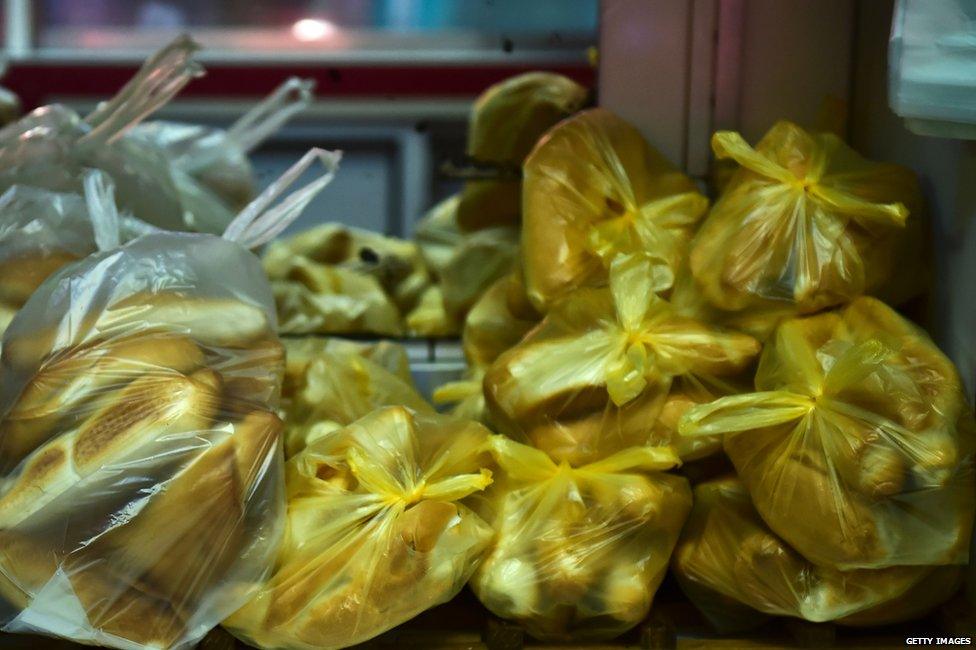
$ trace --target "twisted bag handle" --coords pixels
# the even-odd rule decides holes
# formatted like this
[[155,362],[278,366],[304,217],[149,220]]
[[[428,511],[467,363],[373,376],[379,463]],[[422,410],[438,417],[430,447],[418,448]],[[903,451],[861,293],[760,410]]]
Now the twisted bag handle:
[[[246,248],[255,248],[271,240],[296,220],[314,197],[334,179],[342,153],[338,151],[333,152],[314,147],[241,211],[225,230],[223,237]],[[326,171],[311,182],[287,196],[280,204],[270,207],[273,202],[286,190],[316,161],[321,161]]]
[[248,153],[258,146],[292,117],[306,108],[312,102],[315,80],[292,77],[283,83],[270,95],[237,120],[226,132],[227,139],[237,144],[243,152]]
[[121,223],[114,197],[114,185],[111,180],[103,171],[91,169],[85,172],[83,181],[86,204],[91,222],[95,241],[98,250],[103,251],[118,248],[121,244],[121,238],[120,233]]
[[111,99],[100,104],[85,120],[92,130],[78,141],[96,146],[112,143],[149,115],[172,99],[191,79],[202,76],[203,68],[192,58],[200,46],[184,33],[147,60],[133,78]]
[[120,215],[115,199],[114,186],[110,176],[97,169],[88,169],[84,175],[83,182],[86,205],[91,223],[97,251],[104,251],[117,248],[124,242],[139,236],[164,231],[125,213]]

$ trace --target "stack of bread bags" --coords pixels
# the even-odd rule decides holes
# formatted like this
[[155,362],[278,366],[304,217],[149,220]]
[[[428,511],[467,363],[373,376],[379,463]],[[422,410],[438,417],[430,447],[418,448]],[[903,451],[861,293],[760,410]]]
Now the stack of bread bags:
[[494,283],[466,316],[463,341],[471,370],[467,380],[440,388],[434,397],[462,399],[455,411],[481,419],[503,435],[493,438],[491,448],[498,467],[493,485],[471,502],[495,530],[494,543],[470,584],[478,597],[494,614],[520,622],[531,635],[544,640],[603,639],[616,636],[642,621],[666,572],[672,549],[692,503],[687,479],[669,472],[683,461],[718,451],[720,439],[678,446],[676,419],[690,404],[735,392],[760,350],[754,338],[695,319],[697,314],[681,312],[666,300],[696,224],[708,206],[691,181],[652,149],[632,126],[607,111],[596,109],[576,114],[549,129],[523,163],[520,260],[513,272]]
[[407,318],[411,330],[419,334],[456,334],[463,326],[467,314],[486,290],[497,280],[512,271],[517,262],[521,215],[521,165],[539,138],[553,125],[583,108],[590,98],[587,90],[570,79],[554,73],[532,72],[511,77],[488,88],[475,101],[469,121],[466,168],[461,175],[466,178],[462,191],[444,200],[432,208],[417,225],[415,236],[434,280],[418,309]]
[[[184,233],[149,233],[119,247],[118,216],[113,210],[91,211],[100,252],[63,267],[42,283],[12,322],[4,337],[0,432],[0,590],[5,600],[0,613],[5,631],[45,633],[83,642],[122,648],[190,646],[241,605],[270,568],[283,529],[281,422],[275,413],[284,368],[283,349],[277,337],[271,291],[259,262],[245,247],[258,246],[284,228],[331,179],[337,157],[314,149],[243,211],[222,237]],[[320,158],[330,170],[274,208],[269,205],[299,176]],[[88,176],[110,195],[105,175]]]
[[913,174],[903,168],[864,160],[832,134],[809,134],[793,124],[778,123],[753,150],[735,133],[717,133],[712,142],[718,157],[733,156],[740,164],[693,241],[690,289],[700,291],[701,312],[724,322],[750,323],[755,334],[768,338],[755,375],[753,392],[721,398],[689,409],[678,423],[682,437],[720,436],[737,475],[697,485],[695,507],[675,554],[674,569],[687,594],[718,627],[731,628],[755,623],[760,613],[855,625],[883,624],[918,617],[952,596],[968,556],[974,513],[974,455],[976,426],[955,368],[923,331],[866,291],[890,298],[912,295],[922,277],[918,256],[905,254],[915,236],[921,201]]

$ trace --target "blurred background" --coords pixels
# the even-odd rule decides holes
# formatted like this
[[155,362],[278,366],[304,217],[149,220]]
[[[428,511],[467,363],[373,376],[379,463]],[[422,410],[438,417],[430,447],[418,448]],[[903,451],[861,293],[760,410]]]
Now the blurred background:
[[183,31],[205,46],[201,54],[208,75],[192,83],[156,117],[225,126],[290,74],[317,79],[315,107],[290,123],[258,151],[254,159],[257,174],[267,183],[311,145],[345,150],[342,174],[290,230],[303,230],[313,223],[337,221],[397,236],[410,235],[412,224],[436,201],[455,191],[459,183],[438,171],[441,162],[463,153],[467,119],[473,98],[492,83],[530,69],[557,70],[589,86],[595,78],[587,50],[597,42],[598,0],[278,0],[271,2],[225,0],[7,0],[2,16],[4,48],[13,64],[4,82],[19,93],[27,109],[57,100],[83,111],[118,90],[142,59]]

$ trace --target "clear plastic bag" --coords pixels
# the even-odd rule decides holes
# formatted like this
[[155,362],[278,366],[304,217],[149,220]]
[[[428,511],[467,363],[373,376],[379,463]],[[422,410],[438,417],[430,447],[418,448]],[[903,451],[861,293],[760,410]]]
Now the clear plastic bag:
[[386,406],[405,406],[420,414],[434,413],[433,409],[417,391],[409,377],[402,377],[357,351],[323,351],[315,354],[308,363],[285,410],[285,457],[291,457],[333,429],[345,426],[379,408]]
[[132,137],[145,139],[163,151],[173,164],[217,196],[233,210],[241,210],[257,193],[256,183],[248,155],[295,115],[305,109],[311,103],[314,81],[290,78],[266,98],[247,112],[226,130],[199,125],[160,121],[147,122],[136,126],[131,132]]
[[917,283],[926,274],[918,256],[900,252],[907,239],[921,238],[921,197],[914,172],[896,165],[867,161],[830,133],[810,134],[790,122],[778,122],[753,149],[735,132],[716,132],[711,141],[717,158],[731,158],[740,165],[694,239],[690,257],[691,271],[710,303],[726,311],[789,308],[802,314],[847,302],[861,294],[879,291],[891,277],[895,266],[904,267],[901,281]]
[[910,565],[966,564],[976,504],[973,463],[976,444],[976,424],[953,365],[922,332],[875,298],[861,297],[842,310],[783,322],[765,347],[755,379],[755,393],[726,397],[691,409],[679,423],[682,436],[724,435],[724,446],[763,519],[775,533],[813,563],[843,570]]
[[584,87],[561,75],[544,72],[531,72],[509,78],[488,88],[475,102],[469,124],[467,154],[476,163],[490,168],[492,178],[467,181],[461,194],[458,206],[458,222],[464,230],[471,231],[503,225],[517,225],[521,209],[520,181],[517,171],[537,141],[549,128],[582,108],[589,99],[589,93]]
[[[89,210],[103,210],[95,196],[84,197],[68,193],[58,193],[26,186],[13,186],[0,196],[0,305],[13,317],[44,279],[66,264],[82,258],[98,250]],[[121,239],[126,240],[149,231],[150,227],[129,217],[121,217]],[[111,199],[111,209],[115,209],[114,199]],[[1,323],[1,333],[8,323]]]
[[738,392],[741,376],[748,371],[759,352],[759,343],[750,336],[716,327],[683,315],[653,293],[653,279],[641,270],[616,268],[611,271],[611,287],[606,289],[580,288],[553,304],[542,322],[517,345],[502,354],[488,370],[483,384],[490,418],[499,431],[544,450],[556,460],[579,464],[592,462],[630,446],[675,444],[682,459],[698,458],[721,448],[720,438],[692,439],[677,436],[677,416],[693,402],[708,402],[716,396]]
[[674,553],[672,568],[686,594],[716,627],[725,631],[757,625],[763,621],[758,612],[772,615],[797,617],[816,622],[833,621],[846,625],[884,625],[920,617],[951,597],[960,586],[960,566],[911,566],[843,571],[811,564],[768,529],[753,506],[745,488],[737,478],[725,478],[700,484],[694,489],[694,506]]
[[288,527],[273,575],[252,600],[223,623],[226,628],[245,641],[262,648],[343,648],[363,642],[454,596],[461,590],[491,541],[492,530],[461,501],[491,484],[487,449],[488,431],[480,425],[444,416],[418,414],[399,406],[377,410],[347,427],[334,430],[310,445],[287,463]]
[[184,216],[188,211],[195,222],[220,226],[212,232],[221,232],[234,215],[218,203],[211,206],[202,202],[192,211],[183,203],[170,163],[160,151],[124,135],[146,116],[167,102],[190,80],[202,72],[192,58],[198,46],[186,37],[180,37],[149,59],[128,84],[84,119],[66,107],[59,105],[43,106],[0,130],[0,192],[14,185],[28,185],[55,191],[81,194],[85,169],[95,168],[106,172],[115,184],[119,205],[137,218],[155,226],[171,230],[184,230],[190,228]]
[[557,298],[578,287],[605,286],[611,263],[631,265],[654,277],[655,290],[668,290],[686,254],[688,242],[709,204],[697,190],[694,182],[653,149],[633,126],[605,109],[593,109],[582,112],[556,126],[542,138],[524,164],[522,253],[526,285],[529,297],[541,312]]
[[[108,210],[93,224],[101,251],[60,269],[41,284],[12,322],[3,339],[0,405],[0,544],[0,619],[4,631],[44,633],[86,643],[123,648],[186,648],[240,606],[271,567],[283,525],[281,422],[275,414],[284,367],[283,350],[277,338],[271,291],[258,259],[246,250],[279,233],[331,179],[336,157],[314,150],[243,211],[222,237],[183,233],[150,233],[119,247],[117,214]],[[267,209],[280,193],[319,157],[330,167],[330,172]]]
[[498,436],[492,439],[493,451],[499,470],[484,497],[471,500],[476,510],[495,528],[496,536],[492,549],[473,577],[470,585],[483,604],[496,615],[517,621],[533,636],[542,640],[611,639],[640,622],[647,615],[657,588],[665,574],[673,548],[691,505],[691,491],[685,478],[663,472],[680,463],[672,448],[631,448],[594,463],[576,467],[554,463],[544,452]]

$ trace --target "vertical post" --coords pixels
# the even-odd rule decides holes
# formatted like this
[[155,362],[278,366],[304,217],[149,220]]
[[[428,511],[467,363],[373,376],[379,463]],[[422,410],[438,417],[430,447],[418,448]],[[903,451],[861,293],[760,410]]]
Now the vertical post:
[[600,15],[599,104],[613,111],[636,126],[648,141],[679,167],[685,168],[687,157],[687,117],[692,3],[685,0],[602,0]]
[[32,46],[32,32],[33,22],[31,0],[4,0],[5,22],[5,32],[6,54],[10,59],[24,59],[30,54]]

